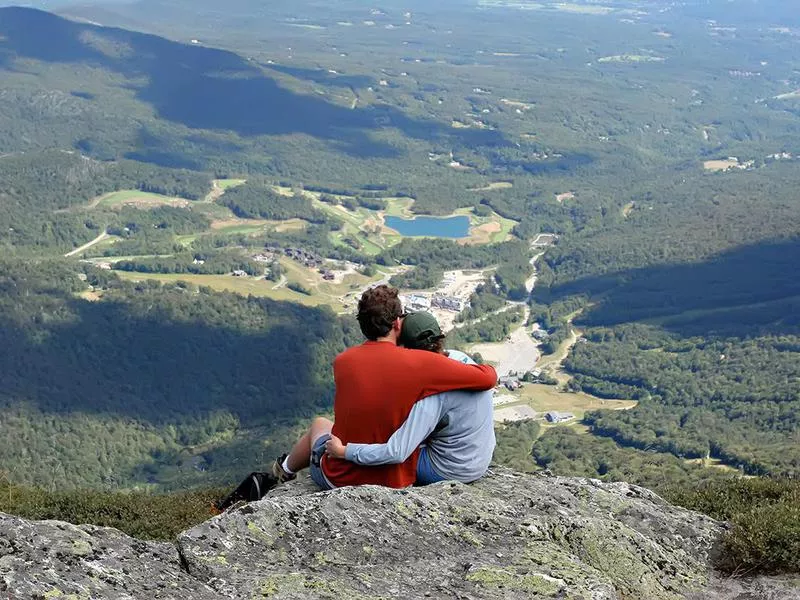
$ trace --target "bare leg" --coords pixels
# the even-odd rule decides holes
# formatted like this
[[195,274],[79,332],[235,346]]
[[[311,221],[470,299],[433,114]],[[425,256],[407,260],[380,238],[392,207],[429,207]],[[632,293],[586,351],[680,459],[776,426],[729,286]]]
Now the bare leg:
[[293,447],[287,458],[287,465],[294,473],[310,466],[311,449],[315,441],[321,436],[331,432],[333,425],[331,421],[323,417],[317,417],[313,420],[309,429],[298,441]]

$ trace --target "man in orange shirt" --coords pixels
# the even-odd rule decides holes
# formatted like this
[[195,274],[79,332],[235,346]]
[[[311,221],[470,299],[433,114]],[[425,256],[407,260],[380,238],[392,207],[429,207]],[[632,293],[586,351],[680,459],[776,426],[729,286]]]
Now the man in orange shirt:
[[308,431],[295,445],[290,453],[275,461],[272,474],[280,481],[293,479],[297,471],[310,466],[312,479],[323,489],[352,485],[375,484],[398,488],[407,487],[415,482],[418,451],[414,452],[404,463],[375,466],[364,466],[325,455],[325,444],[333,433],[345,443],[385,443],[407,418],[414,404],[420,399],[443,392],[460,389],[482,391],[495,387],[497,376],[494,368],[487,365],[466,365],[435,353],[397,347],[404,316],[397,289],[382,285],[365,291],[359,302],[357,318],[361,329],[367,340],[363,345],[350,348],[337,356],[334,362],[334,376],[336,387],[334,406],[335,424],[322,417],[316,418]]

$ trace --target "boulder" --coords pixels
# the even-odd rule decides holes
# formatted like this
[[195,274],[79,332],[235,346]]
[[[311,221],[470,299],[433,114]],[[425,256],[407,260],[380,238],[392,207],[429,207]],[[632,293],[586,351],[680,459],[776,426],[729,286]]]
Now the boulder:
[[111,598],[118,600],[183,598],[201,600],[215,600],[220,596],[208,585],[187,573],[181,564],[180,557],[174,544],[147,542],[132,538],[115,529],[88,525],[79,526],[57,521],[30,521],[0,513],[0,597],[14,599],[72,598],[77,599]]
[[398,491],[371,485],[310,494],[304,484],[287,485],[261,500],[211,520],[180,535],[177,543],[190,573],[205,581],[225,597],[328,598],[567,598],[592,600],[631,599],[653,600],[678,598],[709,583],[709,554],[723,530],[722,525],[705,516],[671,506],[649,490],[622,483],[607,484],[594,480],[532,476],[497,468],[492,475],[472,485],[450,482]]
[[534,598],[581,600],[800,600],[796,578],[723,579],[710,568],[724,525],[700,514],[671,506],[649,490],[623,483],[602,483],[596,480],[528,475],[500,468],[474,485],[444,482],[423,488],[396,490],[373,486],[319,492],[307,478],[276,488],[264,499],[227,512],[181,534],[174,544],[139,541],[114,529],[49,521],[35,522],[0,514],[0,598],[224,599],[262,598],[293,599],[451,598],[464,600]]

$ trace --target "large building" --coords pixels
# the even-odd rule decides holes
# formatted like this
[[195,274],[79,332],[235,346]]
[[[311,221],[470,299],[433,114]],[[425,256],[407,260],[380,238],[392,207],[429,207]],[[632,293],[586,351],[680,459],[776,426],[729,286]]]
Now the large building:
[[420,294],[413,294],[405,296],[401,296],[400,299],[405,310],[416,311],[428,311],[431,307],[431,301],[427,296]]
[[562,413],[553,411],[546,413],[545,418],[548,422],[555,424],[565,422],[571,420],[575,418],[574,414],[570,413]]
[[437,307],[456,312],[460,312],[469,306],[469,302],[454,296],[447,296],[435,295],[431,301],[431,305]]

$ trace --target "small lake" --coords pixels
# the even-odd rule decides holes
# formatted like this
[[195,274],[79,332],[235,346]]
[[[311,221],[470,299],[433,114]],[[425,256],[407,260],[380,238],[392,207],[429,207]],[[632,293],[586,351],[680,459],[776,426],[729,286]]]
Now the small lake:
[[397,231],[404,237],[416,237],[420,236],[448,238],[464,238],[469,236],[470,221],[468,217],[464,215],[441,218],[422,216],[411,219],[407,219],[391,216],[385,217],[385,223],[388,227]]

